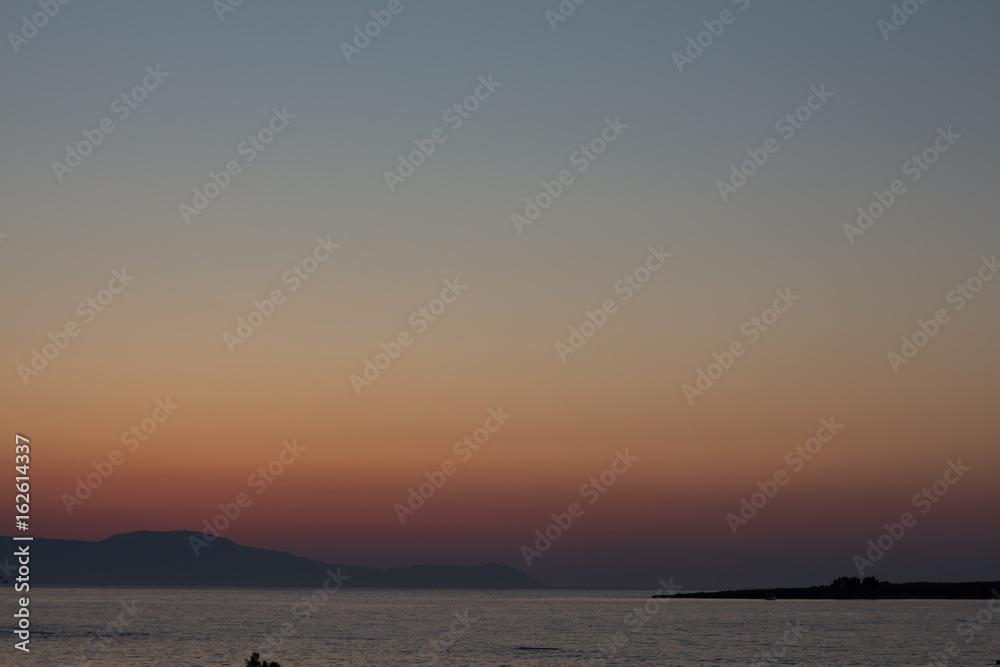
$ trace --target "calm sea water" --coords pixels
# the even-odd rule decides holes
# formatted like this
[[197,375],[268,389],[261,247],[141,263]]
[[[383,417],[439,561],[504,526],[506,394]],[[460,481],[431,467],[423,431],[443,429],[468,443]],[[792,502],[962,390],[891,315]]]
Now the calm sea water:
[[[282,667],[431,664],[481,666],[555,666],[589,664],[656,665],[747,665],[761,659],[761,651],[784,653],[768,664],[795,665],[923,666],[929,663],[928,654],[944,651],[947,642],[959,643],[961,653],[949,659],[951,665],[992,665],[1000,655],[1000,615],[987,611],[987,601],[883,601],[861,602],[766,601],[652,601],[646,593],[634,591],[476,591],[342,590],[326,595],[306,589],[246,589],[43,588],[32,591],[30,654],[13,655],[10,644],[0,651],[0,664],[60,666],[81,664],[81,656],[88,656],[96,667],[186,665],[241,667],[252,649],[266,644],[266,636],[284,629],[289,635],[280,646],[265,651],[264,658],[280,660]],[[959,626],[979,614],[979,620],[959,634]]]

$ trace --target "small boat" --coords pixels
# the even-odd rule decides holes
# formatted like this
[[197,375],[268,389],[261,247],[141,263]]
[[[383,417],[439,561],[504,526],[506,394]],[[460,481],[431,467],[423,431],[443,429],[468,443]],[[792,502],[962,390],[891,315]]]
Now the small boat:
[[773,601],[776,600],[776,595],[773,593],[769,593],[768,595],[767,593],[765,600],[769,601]]

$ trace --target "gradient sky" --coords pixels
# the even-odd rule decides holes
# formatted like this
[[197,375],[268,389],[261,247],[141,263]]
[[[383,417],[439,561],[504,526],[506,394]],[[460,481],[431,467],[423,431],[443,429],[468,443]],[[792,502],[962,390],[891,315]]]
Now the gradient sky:
[[[928,2],[886,41],[876,24],[892,14],[892,2],[687,2],[587,2],[553,32],[544,13],[559,2],[412,2],[348,65],[339,46],[388,2],[245,2],[220,20],[209,0],[162,3],[95,0],[68,4],[15,54],[7,38],[0,50],[0,173],[4,332],[0,392],[6,429],[32,438],[33,528],[37,536],[93,540],[132,530],[198,529],[292,438],[307,449],[223,534],[234,541],[334,562],[380,566],[501,562],[555,584],[655,588],[661,576],[686,586],[810,584],[857,573],[851,560],[956,459],[973,468],[869,573],[885,580],[999,578],[997,404],[1000,279],[956,313],[946,296],[1000,249],[995,196],[999,147],[995,2]],[[453,453],[452,445],[500,405],[513,417],[403,526],[391,508]],[[626,447],[639,460],[529,569],[519,551]],[[230,354],[222,337],[327,235],[340,247],[249,340]],[[767,478],[832,415],[845,428],[735,536],[724,519]],[[780,287],[801,297],[693,406],[680,389],[741,335],[741,325],[770,305]],[[430,301],[455,277],[469,288],[359,397],[349,380]],[[843,229],[934,140],[940,126],[962,136],[854,245]],[[940,307],[952,318],[914,360],[894,373],[886,357]],[[621,307],[579,352],[562,364],[554,346],[611,296]],[[187,226],[177,207],[234,158],[243,172]],[[449,138],[393,193],[382,174],[439,126]],[[126,462],[70,516],[59,498],[118,448]],[[83,330],[27,387],[16,369],[72,319]],[[520,235],[509,218],[566,168],[576,181]],[[781,148],[725,203],[715,184],[773,135]],[[107,116],[116,129],[60,184],[51,165]],[[252,163],[244,162],[236,147],[283,106],[297,116]],[[609,116],[630,126],[584,174],[570,165],[570,155],[599,134]],[[167,397],[181,406],[139,449],[129,453],[118,438]],[[727,7],[736,19],[681,73],[671,57]],[[626,303],[613,287],[660,245],[674,256]],[[76,307],[124,267],[137,278],[86,325]],[[116,119],[110,104],[158,65],[170,75],[124,120]],[[502,85],[456,132],[441,117],[489,75]],[[774,128],[821,84],[835,95],[787,142]],[[0,27],[13,32],[38,5],[18,0],[0,8]]]

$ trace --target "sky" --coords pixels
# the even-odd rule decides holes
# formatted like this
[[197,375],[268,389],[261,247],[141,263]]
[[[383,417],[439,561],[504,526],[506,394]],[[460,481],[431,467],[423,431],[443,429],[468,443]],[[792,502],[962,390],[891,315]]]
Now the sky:
[[31,438],[32,532],[39,537],[94,540],[133,530],[202,530],[243,492],[251,500],[220,534],[234,541],[328,561],[378,567],[499,562],[558,586],[657,588],[660,577],[690,587],[809,585],[858,574],[896,581],[1000,579],[996,421],[1000,287],[995,182],[999,149],[995,2],[895,3],[888,2],[626,1],[555,2],[261,2],[72,2],[43,18],[36,2],[17,0],[0,7],[2,86],[0,269],[3,275],[2,416],[7,431]]

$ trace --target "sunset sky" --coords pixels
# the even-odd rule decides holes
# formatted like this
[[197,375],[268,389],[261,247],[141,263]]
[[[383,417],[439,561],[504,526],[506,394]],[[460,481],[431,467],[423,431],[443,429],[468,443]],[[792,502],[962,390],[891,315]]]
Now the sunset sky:
[[[660,577],[691,587],[820,583],[857,572],[852,559],[907,510],[918,523],[866,574],[892,580],[999,579],[997,406],[1000,401],[1000,279],[988,281],[1000,247],[995,191],[1000,142],[995,34],[1000,7],[986,2],[926,3],[886,39],[877,22],[891,20],[892,2],[873,2],[586,2],[552,29],[557,2],[401,2],[402,10],[348,63],[341,46],[391,2],[245,2],[220,17],[210,1],[120,2],[68,3],[24,44],[1,46],[0,269],[4,278],[1,404],[7,432],[31,437],[34,535],[91,541],[134,530],[199,530],[241,491],[254,500],[223,534],[236,542],[339,563],[384,567],[500,562],[556,585],[656,587]],[[573,502],[583,502],[584,514],[529,568],[520,551]],[[734,536],[726,517],[780,469],[791,478]],[[393,508],[448,459],[458,470],[402,525]],[[125,462],[70,514],[62,498],[117,449]],[[911,501],[958,460],[972,469],[925,515]],[[385,175],[438,128],[447,136],[412,174],[391,190]],[[591,506],[580,490],[626,450],[639,459]],[[285,299],[245,342],[228,346],[224,337],[278,288]],[[247,480],[293,440],[305,450],[259,495]],[[674,55],[726,9],[733,21],[680,72]],[[500,408],[511,417],[466,462],[452,448]],[[562,359],[556,347],[611,298],[615,309],[580,349]],[[844,427],[799,471],[785,460],[831,418]],[[700,397],[682,390],[737,341],[745,350]],[[535,221],[519,230],[513,218],[565,171],[573,178]],[[906,191],[861,235],[844,230],[898,179]],[[115,126],[70,174],[53,167],[106,118]],[[168,399],[178,406],[133,452],[119,439]],[[944,323],[912,359],[893,368],[893,353],[941,309]],[[400,333],[412,341],[369,386],[351,382]],[[72,322],[80,328],[37,375],[19,369]],[[748,150],[768,157],[725,202],[716,184],[749,158]],[[39,5],[21,0],[0,8],[3,32],[18,31]],[[212,178],[230,182],[187,224],[182,210]],[[766,332],[751,322],[776,302],[779,289],[798,297]],[[150,70],[165,74],[125,118],[116,100],[151,78]],[[86,305],[124,269],[132,279],[99,312]],[[433,322],[419,313],[456,282],[465,287]],[[810,101],[819,108],[788,137],[778,122]],[[477,108],[455,129],[446,110],[478,92]],[[242,141],[285,124],[251,162]],[[622,288],[625,275],[653,266],[640,290]],[[607,150],[592,160],[577,152],[603,133]],[[917,172],[912,161],[937,141],[938,160]],[[972,279],[973,299],[952,290]],[[813,90],[832,93],[820,106]]]

